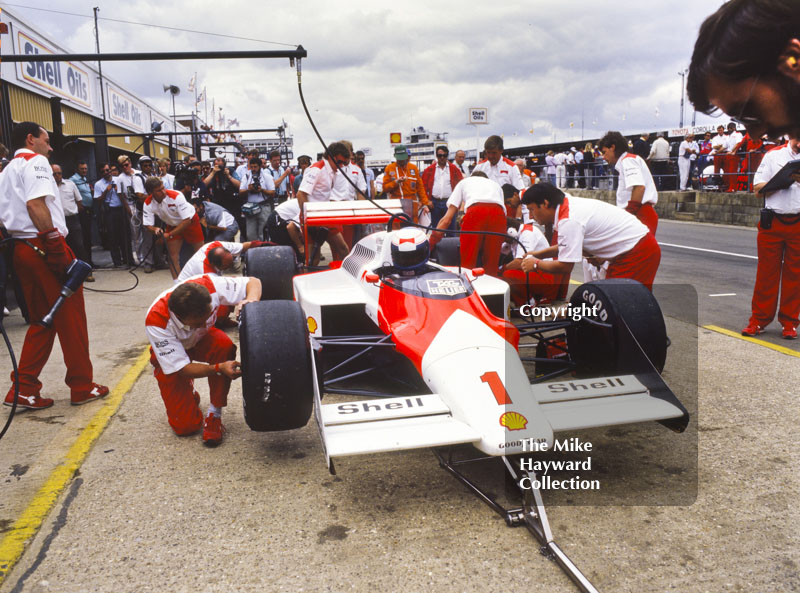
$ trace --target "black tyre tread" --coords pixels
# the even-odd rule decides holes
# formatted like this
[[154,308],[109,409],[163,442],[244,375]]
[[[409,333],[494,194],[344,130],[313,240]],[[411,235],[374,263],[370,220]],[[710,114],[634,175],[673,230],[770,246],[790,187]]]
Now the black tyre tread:
[[606,322],[614,325],[611,330],[578,322],[566,330],[570,355],[578,364],[578,374],[624,374],[642,371],[631,352],[632,346],[619,320],[624,319],[636,340],[659,373],[664,369],[668,342],[663,315],[657,301],[650,291],[641,283],[628,279],[607,279],[581,285],[574,293],[570,301],[572,307],[579,307],[584,303],[592,305],[583,295],[587,292],[602,300],[608,315]]
[[307,327],[305,317],[299,304],[293,301],[280,301],[274,300],[247,304],[243,309],[240,330],[240,343],[242,359],[242,386],[244,405],[244,417],[249,427],[256,431],[275,431],[295,429],[306,425],[311,415],[313,407],[313,387]]
[[297,262],[294,249],[288,246],[267,246],[247,250],[244,256],[245,275],[258,278],[262,284],[262,301],[271,300],[293,300],[293,287],[292,280],[297,270]]

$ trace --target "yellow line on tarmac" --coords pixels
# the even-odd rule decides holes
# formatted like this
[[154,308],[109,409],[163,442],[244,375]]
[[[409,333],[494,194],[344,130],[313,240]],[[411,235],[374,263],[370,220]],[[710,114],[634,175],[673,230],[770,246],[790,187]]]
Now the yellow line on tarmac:
[[111,392],[103,404],[77,438],[62,461],[53,471],[45,483],[36,494],[31,502],[0,543],[0,586],[23,552],[27,543],[37,532],[62,491],[82,464],[92,447],[122,403],[123,396],[131,389],[149,361],[149,349],[146,349]]
[[738,332],[733,331],[713,325],[704,325],[703,328],[725,335],[756,344],[776,351],[786,355],[800,358],[800,352],[789,348],[777,345],[752,337],[742,335]]

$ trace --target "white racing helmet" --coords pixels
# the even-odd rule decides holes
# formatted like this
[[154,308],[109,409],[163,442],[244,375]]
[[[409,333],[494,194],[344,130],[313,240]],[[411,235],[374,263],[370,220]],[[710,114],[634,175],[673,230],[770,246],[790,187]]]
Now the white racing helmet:
[[391,253],[393,266],[400,270],[414,270],[424,265],[428,260],[430,251],[430,247],[427,235],[421,229],[413,227],[406,227],[392,233],[391,244]]

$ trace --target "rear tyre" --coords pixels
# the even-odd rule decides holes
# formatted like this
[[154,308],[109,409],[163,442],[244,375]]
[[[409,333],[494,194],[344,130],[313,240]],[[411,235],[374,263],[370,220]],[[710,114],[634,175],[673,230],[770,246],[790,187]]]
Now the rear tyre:
[[240,327],[240,343],[242,359],[242,385],[244,405],[244,417],[247,424],[253,431],[277,431],[299,428],[307,424],[313,409],[313,386],[308,331],[304,315],[299,304],[293,301],[276,301],[249,303],[243,308]]
[[[578,373],[585,376],[616,374],[630,374],[649,370],[642,360],[638,349],[631,338],[631,333],[653,366],[661,373],[665,365],[668,340],[663,316],[657,301],[650,291],[639,282],[629,279],[607,279],[584,284],[575,291],[570,301],[573,310],[584,305],[590,308],[595,307],[596,314],[580,320],[566,329],[569,355],[577,364]],[[586,318],[611,325],[608,329],[591,323]],[[630,330],[630,335],[622,324],[623,319]]]
[[297,262],[294,249],[288,246],[266,246],[247,250],[244,255],[245,275],[258,278],[262,285],[262,293],[261,300],[293,300],[293,286],[292,281],[297,269]]

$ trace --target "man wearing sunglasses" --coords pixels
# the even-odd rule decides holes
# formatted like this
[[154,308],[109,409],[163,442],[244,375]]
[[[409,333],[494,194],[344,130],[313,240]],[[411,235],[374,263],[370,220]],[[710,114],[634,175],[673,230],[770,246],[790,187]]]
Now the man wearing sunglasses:
[[[446,213],[448,208],[447,201],[458,183],[464,178],[458,167],[448,161],[449,149],[445,146],[437,146],[436,151],[436,162],[432,164],[423,171],[422,178],[427,193],[431,198],[432,207],[431,212],[431,226],[436,227],[441,219]],[[456,222],[454,217],[446,230],[454,230]]]
[[796,0],[731,0],[706,19],[700,29],[691,60],[687,83],[688,97],[698,111],[711,114],[718,108],[746,127],[751,137],[759,138],[766,133],[773,139],[785,134],[800,138],[800,13]]
[[[305,225],[305,202],[329,202],[337,168],[342,169],[347,168],[350,162],[350,150],[343,142],[333,142],[328,147],[322,159],[305,169],[300,187],[297,193],[297,198],[300,209],[300,224]],[[320,227],[307,228],[310,238],[320,245],[327,240],[331,248],[333,260],[341,260],[348,254],[348,249],[340,231],[335,228],[328,229]]]

